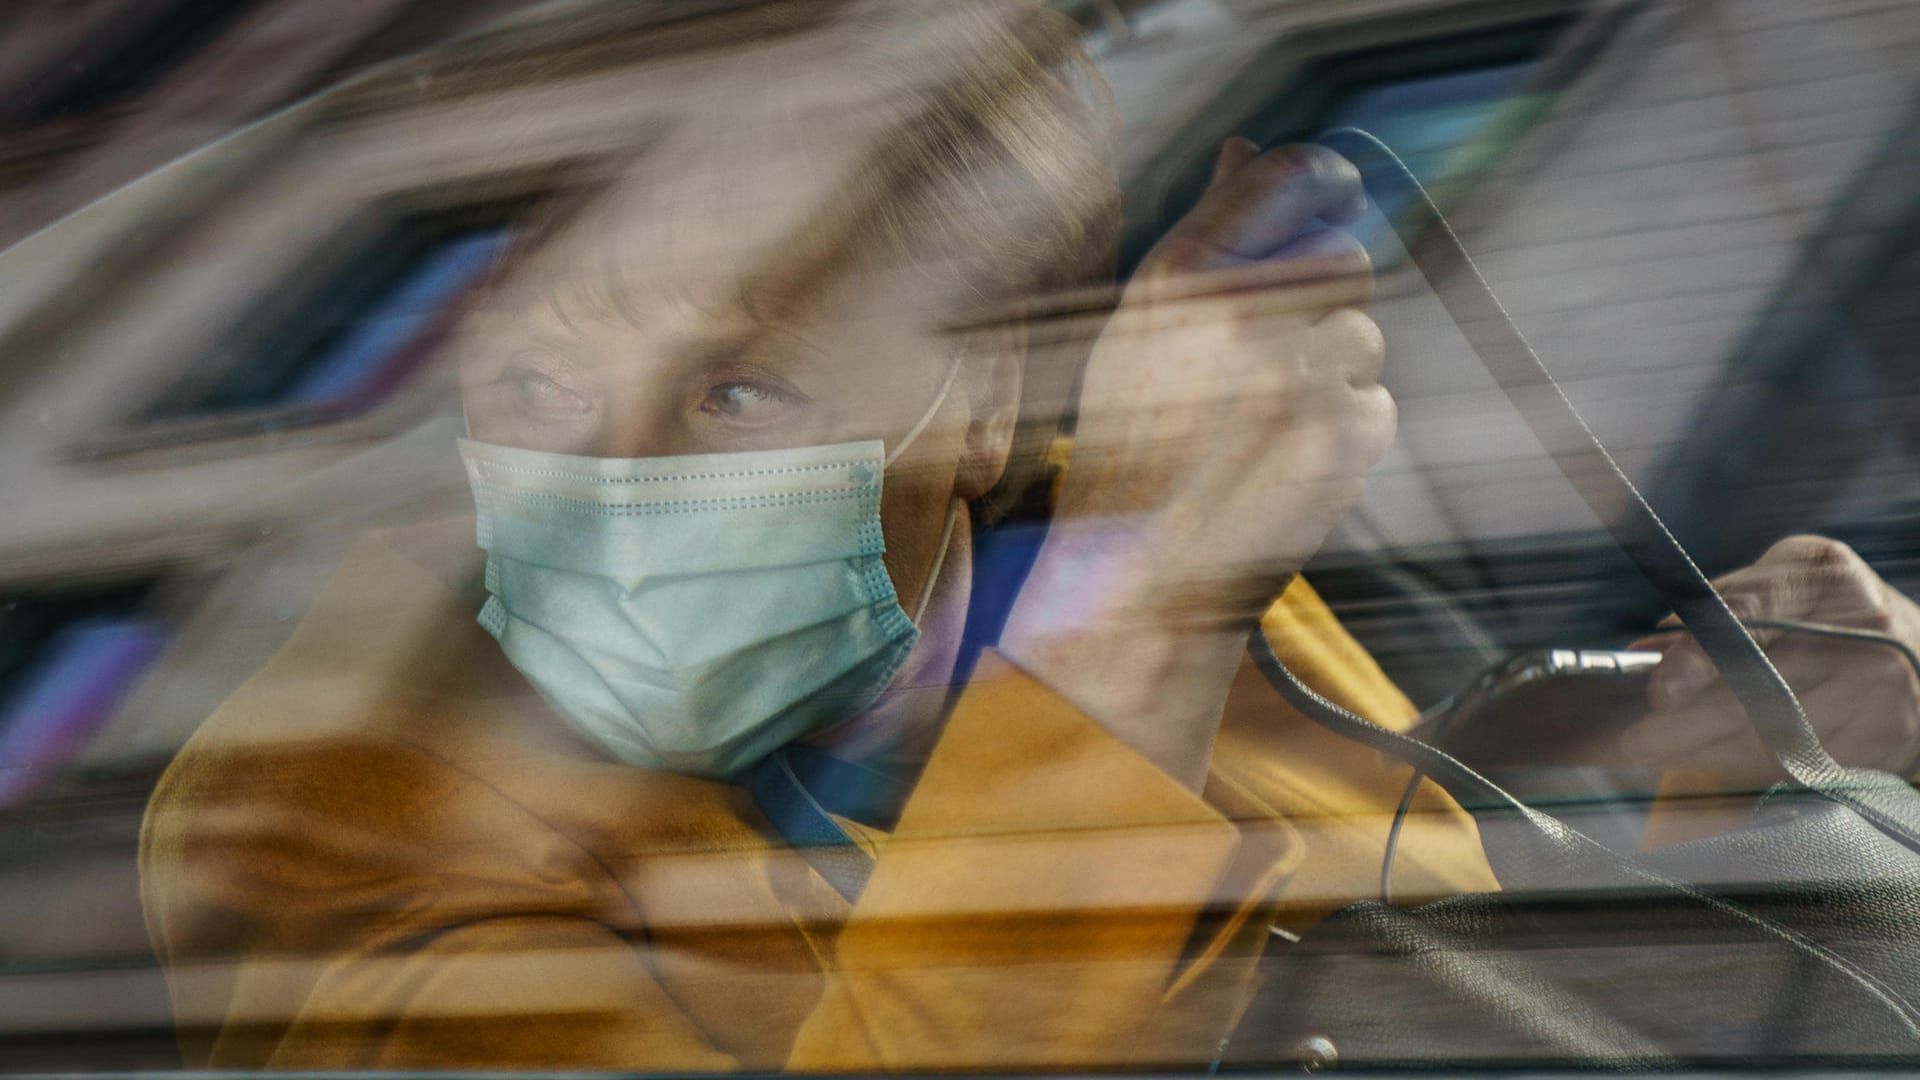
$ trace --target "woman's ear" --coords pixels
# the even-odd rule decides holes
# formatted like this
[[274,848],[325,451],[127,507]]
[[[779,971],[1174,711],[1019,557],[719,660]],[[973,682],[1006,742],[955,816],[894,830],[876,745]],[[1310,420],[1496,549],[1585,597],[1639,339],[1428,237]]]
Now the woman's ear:
[[1020,414],[1027,346],[1026,329],[1015,323],[970,335],[967,345],[967,398],[971,411],[964,450],[956,478],[956,494],[970,503],[981,499],[999,483],[1007,468]]

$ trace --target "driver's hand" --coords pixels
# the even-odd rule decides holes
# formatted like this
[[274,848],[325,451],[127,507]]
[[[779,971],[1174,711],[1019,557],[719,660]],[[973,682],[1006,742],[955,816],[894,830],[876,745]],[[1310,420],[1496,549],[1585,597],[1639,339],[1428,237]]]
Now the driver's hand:
[[[1899,772],[1911,769],[1920,754],[1920,678],[1900,651],[1880,644],[1813,636],[1791,631],[1756,629],[1755,634],[1801,701],[1827,750],[1843,764]],[[1777,543],[1752,565],[1715,581],[1732,610],[1743,619],[1800,620],[1887,634],[1920,649],[1920,608],[1886,584],[1854,551],[1836,540],[1800,535]],[[1696,767],[1757,784],[1779,778],[1779,771],[1710,661],[1690,636],[1653,636],[1634,645],[1666,652],[1649,683],[1650,714],[1626,734],[1621,747],[1628,759],[1641,764]]]
[[1146,258],[1090,358],[1079,401],[1072,459],[1056,509],[1055,526],[1086,525],[1124,533],[1138,546],[1139,562],[1123,585],[1147,618],[1168,614],[1243,630],[1256,620],[1359,497],[1364,476],[1385,450],[1397,427],[1394,401],[1379,381],[1385,346],[1376,324],[1359,309],[1371,296],[1371,268],[1363,249],[1344,231],[1312,228],[1318,220],[1347,221],[1364,207],[1354,166],[1322,147],[1287,146],[1250,158],[1250,143],[1229,143],[1207,194]]
[[1080,395],[1072,454],[1048,540],[1003,634],[1001,650],[1172,773],[1196,784],[1203,778],[1213,732],[1247,632],[1360,495],[1364,474],[1384,452],[1396,429],[1395,403],[1379,382],[1385,347],[1377,326],[1358,308],[1370,297],[1371,273],[1364,251],[1348,236],[1317,223],[1352,221],[1365,205],[1353,165],[1324,148],[1292,145],[1257,155],[1244,139],[1224,145],[1210,189],[1145,260],[1091,354]]

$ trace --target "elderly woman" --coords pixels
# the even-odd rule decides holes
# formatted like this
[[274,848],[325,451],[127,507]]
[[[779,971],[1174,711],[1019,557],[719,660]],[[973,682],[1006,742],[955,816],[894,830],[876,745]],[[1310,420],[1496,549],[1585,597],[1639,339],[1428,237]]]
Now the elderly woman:
[[[1363,203],[1353,168],[1318,148],[1223,145],[1209,192],[1161,244],[1106,319],[1085,294],[1109,270],[1116,213],[1097,100],[1070,28],[1007,3],[857,13],[868,31],[835,53],[731,60],[740,96],[676,135],[586,210],[558,222],[484,297],[458,341],[483,570],[431,530],[377,536],[359,545],[283,652],[204,725],[154,795],[143,847],[144,897],[193,1068],[865,1069],[1203,1063],[1246,1001],[1260,952],[1372,887],[1404,773],[1311,727],[1241,667],[1246,629],[1261,621],[1290,665],[1323,692],[1382,722],[1405,726],[1413,710],[1294,575],[1357,496],[1396,425],[1358,248],[1333,230]],[[1395,891],[1425,896],[1494,887],[1468,817],[1429,788],[1402,838]],[[1052,502],[1044,543],[999,543],[1007,507]],[[1051,492],[1044,457],[1070,398],[1076,402],[1071,465]],[[858,51],[909,25],[915,49]]]

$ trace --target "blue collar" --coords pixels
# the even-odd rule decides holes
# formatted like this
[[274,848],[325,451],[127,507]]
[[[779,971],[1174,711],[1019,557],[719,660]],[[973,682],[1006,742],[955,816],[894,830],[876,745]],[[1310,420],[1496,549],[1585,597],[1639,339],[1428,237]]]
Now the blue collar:
[[[892,830],[918,778],[847,762],[815,747],[793,744],[748,769],[739,779],[782,839],[795,848],[850,902],[857,898],[871,868],[871,861],[834,819],[834,815],[884,830]],[[974,539],[972,593],[952,683],[955,693],[967,683],[984,650],[997,643],[1011,609],[1047,533],[1046,523],[1006,523],[977,533]]]

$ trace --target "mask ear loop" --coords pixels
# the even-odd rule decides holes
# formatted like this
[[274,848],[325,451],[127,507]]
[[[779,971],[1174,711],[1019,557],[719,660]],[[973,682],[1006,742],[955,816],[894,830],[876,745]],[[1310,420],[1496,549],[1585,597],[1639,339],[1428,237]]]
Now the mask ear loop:
[[965,501],[957,497],[951,501],[939,549],[929,571],[910,619],[916,627],[920,626],[936,584],[943,569],[957,524],[961,517]]
[[956,380],[962,361],[956,358],[933,400],[922,415],[883,461],[883,470],[892,466],[927,428],[943,404]]
[[[933,556],[933,565],[927,569],[927,582],[920,587],[920,600],[916,601],[912,615],[915,627],[927,612],[927,603],[933,599],[933,584],[941,579],[941,569],[947,566],[947,553],[954,543],[954,530],[960,522],[960,507],[966,506],[966,500],[955,499],[947,508],[947,528],[941,532],[941,552]],[[881,464],[881,472],[890,469],[933,421],[933,416],[940,411],[960,374],[960,357],[954,357],[954,363],[947,370],[947,379],[941,380],[941,388],[933,397],[933,402],[901,439],[899,443]]]
[[[927,428],[943,404],[956,380],[962,362],[961,358],[956,357],[931,403],[907,433],[883,460],[883,471],[893,465]],[[928,574],[910,619],[916,626],[920,624],[947,556],[964,501],[956,497],[950,505],[939,550]]]

